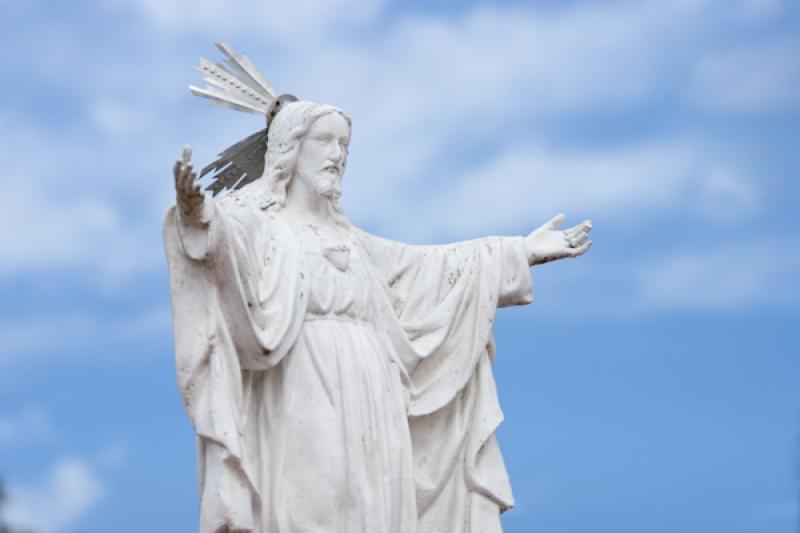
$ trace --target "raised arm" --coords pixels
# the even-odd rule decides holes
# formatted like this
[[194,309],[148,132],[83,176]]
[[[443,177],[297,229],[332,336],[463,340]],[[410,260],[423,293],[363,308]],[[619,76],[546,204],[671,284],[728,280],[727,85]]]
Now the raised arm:
[[209,258],[217,244],[219,237],[221,220],[213,220],[219,216],[214,200],[204,194],[199,183],[191,161],[191,146],[185,145],[182,155],[176,162],[173,168],[174,184],[176,192],[176,206],[171,215],[172,222],[177,228],[177,235],[183,252],[192,259],[201,261]]
[[202,224],[202,217],[205,204],[205,196],[201,189],[197,179],[197,175],[193,168],[191,161],[191,155],[192,151],[191,146],[186,145],[183,150],[182,157],[176,160],[173,170],[175,188],[176,190],[176,204],[178,208],[181,221],[186,224],[194,225],[198,225]]

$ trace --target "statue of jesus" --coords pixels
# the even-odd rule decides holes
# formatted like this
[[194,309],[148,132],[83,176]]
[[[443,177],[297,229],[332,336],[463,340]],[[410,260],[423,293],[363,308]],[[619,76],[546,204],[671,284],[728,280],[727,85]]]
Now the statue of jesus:
[[489,237],[447,245],[415,246],[380,238],[351,225],[338,204],[350,141],[351,119],[334,106],[301,100],[284,102],[267,129],[263,174],[246,185],[216,197],[203,194],[187,148],[174,167],[176,203],[165,218],[164,239],[169,266],[179,387],[188,414],[197,432],[201,533],[428,533],[501,532],[499,515],[513,505],[509,481],[494,433],[502,419],[492,374],[494,356],[492,327],[497,307],[529,304],[533,298],[529,266],[583,254],[589,247],[589,220],[562,232],[562,214],[524,237]]

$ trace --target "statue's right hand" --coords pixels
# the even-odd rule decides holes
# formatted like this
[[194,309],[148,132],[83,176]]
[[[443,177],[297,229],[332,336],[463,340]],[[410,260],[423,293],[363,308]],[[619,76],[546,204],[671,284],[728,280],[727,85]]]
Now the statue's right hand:
[[193,167],[191,161],[191,146],[186,145],[183,150],[182,157],[177,160],[174,166],[173,170],[176,192],[176,202],[181,214],[186,218],[190,219],[198,217],[202,212],[202,207],[205,200],[205,196],[197,182],[197,174],[193,171]]

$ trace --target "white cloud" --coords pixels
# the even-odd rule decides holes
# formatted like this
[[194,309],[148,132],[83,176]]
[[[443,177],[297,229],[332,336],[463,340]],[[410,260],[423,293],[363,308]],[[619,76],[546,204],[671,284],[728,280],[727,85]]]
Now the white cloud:
[[[800,262],[797,243],[779,241],[768,235],[739,237],[739,242],[732,244],[703,228],[700,239],[683,238],[680,242],[666,243],[658,239],[635,239],[623,248],[612,237],[610,250],[605,237],[609,232],[595,236],[595,246],[587,255],[575,261],[569,261],[552,268],[548,265],[533,268],[532,274],[539,303],[547,308],[547,314],[565,317],[590,316],[598,320],[629,320],[666,313],[727,315],[768,308],[777,309],[796,309],[800,300],[800,285],[798,281]],[[642,249],[648,257],[642,258],[637,248]],[[686,227],[680,234],[686,235]]]
[[[122,177],[128,162],[120,162],[115,154],[104,154],[98,146],[93,153],[88,147],[93,141],[90,136],[69,135],[59,136],[29,123],[13,131],[8,120],[0,126],[0,143],[5,147],[0,156],[0,166],[9,178],[4,184],[4,192],[0,214],[0,248],[3,252],[3,260],[0,264],[0,280],[25,273],[51,272],[57,269],[71,268],[109,284],[128,278],[132,275],[162,267],[163,255],[158,240],[161,214],[154,216],[155,199],[127,211],[134,217],[125,214],[122,202],[113,196],[111,190],[122,196],[132,196],[133,187],[126,187]],[[166,161],[163,182],[170,183],[169,169]]]
[[290,2],[256,1],[244,1],[233,4],[211,0],[136,0],[124,3],[117,0],[106,0],[106,4],[112,8],[131,7],[168,32],[194,32],[219,35],[234,32],[253,32],[271,39],[313,40],[319,35],[356,28],[372,21],[378,16],[386,3],[382,0],[343,0],[335,3],[322,0],[297,0]]
[[89,113],[90,121],[106,136],[122,137],[128,139],[134,135],[147,135],[154,124],[158,124],[158,118],[154,113],[153,106],[146,106],[141,103],[103,98],[92,102]]
[[[381,0],[350,0],[336,7],[316,0],[289,3],[276,9],[262,2],[227,3],[140,0],[126,4],[111,0],[104,5],[117,13],[132,9],[131,24],[149,37],[127,47],[104,50],[86,36],[56,31],[60,52],[34,65],[54,80],[64,79],[64,57],[82,57],[68,76],[80,91],[86,124],[70,132],[51,132],[41,125],[0,131],[5,150],[0,163],[15,179],[6,195],[9,209],[0,211],[0,223],[19,230],[0,235],[0,244],[6,251],[0,275],[69,267],[106,282],[164,268],[158,229],[162,208],[172,199],[169,165],[185,141],[194,144],[198,165],[245,135],[236,128],[261,128],[260,120],[210,108],[202,101],[190,102],[185,84],[200,81],[190,68],[198,55],[219,57],[209,43],[197,50],[197,36],[213,41],[239,34],[247,45],[241,47],[271,80],[285,80],[280,89],[343,106],[354,116],[354,140],[344,203],[353,219],[384,231],[392,237],[416,240],[528,229],[562,210],[575,217],[603,217],[617,227],[630,227],[628,216],[641,220],[693,210],[718,221],[733,221],[759,211],[761,195],[750,175],[727,158],[724,148],[709,156],[694,140],[650,137],[650,142],[596,140],[595,147],[551,146],[535,140],[550,138],[545,122],[560,117],[573,122],[596,112],[633,112],[657,104],[669,93],[684,94],[691,79],[693,104],[727,110],[794,100],[782,92],[795,61],[777,45],[727,50],[730,39],[717,30],[733,21],[723,1],[703,0],[563,4],[545,8],[472,6],[455,15],[416,14],[386,6]],[[731,107],[714,100],[709,88],[728,83],[741,65],[754,67],[754,82],[730,89]],[[78,312],[59,318],[79,331],[95,331],[96,319]],[[767,12],[770,0],[740,0],[730,10]],[[464,150],[473,151],[472,167],[463,172]],[[21,324],[22,331],[39,332],[37,324]],[[691,70],[696,54],[704,58]]]
[[757,42],[728,49],[711,51],[702,54],[695,64],[688,86],[688,99],[694,104],[719,111],[739,113],[787,109],[797,109],[800,105],[800,53],[800,41],[791,39],[769,42]]
[[[751,183],[730,173],[721,173],[713,161],[708,161],[700,143],[677,140],[671,142],[643,143],[591,151],[548,148],[533,143],[514,146],[460,176],[448,179],[437,189],[429,187],[424,195],[418,190],[406,191],[406,198],[392,199],[401,206],[413,203],[412,196],[422,196],[413,226],[396,211],[387,213],[379,222],[382,227],[417,238],[431,238],[430,231],[443,235],[476,235],[487,231],[498,232],[531,229],[562,211],[575,217],[597,217],[608,223],[636,227],[666,213],[692,212],[722,220],[747,217],[758,209],[757,195]],[[398,218],[402,223],[392,224],[392,217]]]
[[114,442],[104,448],[101,452],[98,458],[98,464],[110,469],[117,469],[124,465],[127,461],[129,453],[127,445],[120,442]]
[[[542,9],[515,7],[471,6],[459,14],[445,16],[399,13],[387,19],[377,16],[385,9],[381,0],[350,0],[336,5],[310,0],[282,4],[278,10],[263,2],[242,2],[233,9],[223,3],[206,0],[198,2],[139,0],[130,4],[146,21],[154,23],[169,35],[194,33],[199,28],[204,35],[245,34],[250,27],[258,28],[259,41],[245,50],[270,80],[290,80],[291,86],[276,89],[344,105],[351,111],[363,110],[363,122],[379,121],[382,126],[369,133],[391,138],[396,129],[449,122],[451,129],[489,119],[497,124],[523,113],[551,114],[585,110],[594,106],[632,107],[659,96],[661,82],[674,80],[674,67],[696,53],[691,48],[706,28],[706,2],[620,2],[608,4],[581,3]],[[171,71],[166,78],[158,69],[172,62],[149,48],[144,52],[155,64],[138,61],[112,74],[117,86],[136,86],[158,72],[161,80],[178,83]],[[671,37],[679,30],[686,43],[679,48]],[[209,46],[193,53],[207,55],[214,52]],[[287,33],[299,36],[300,42],[285,39]],[[352,32],[353,24],[364,25],[364,31]],[[141,89],[152,93],[151,83]]]
[[744,21],[754,23],[762,22],[780,15],[793,4],[791,0],[741,0],[738,7],[740,15]]
[[[756,210],[758,203],[748,178],[726,171],[733,163],[663,139],[654,141],[660,147],[630,146],[606,151],[587,149],[555,154],[534,146],[518,146],[493,155],[496,143],[508,144],[523,129],[528,136],[543,131],[538,124],[547,117],[574,117],[600,110],[637,109],[660,99],[665,91],[684,91],[686,65],[690,65],[708,24],[703,16],[713,9],[710,1],[590,4],[543,10],[516,8],[477,7],[451,18],[418,15],[400,17],[366,47],[360,41],[331,39],[325,47],[304,51],[297,60],[308,67],[289,76],[316,98],[329,99],[348,110],[354,118],[354,141],[344,203],[353,218],[378,227],[400,230],[396,237],[426,238],[423,227],[464,231],[477,229],[482,221],[519,221],[525,215],[563,210],[600,211],[609,207],[664,212],[687,203],[710,203],[696,206],[721,220]],[[468,174],[467,181],[488,180],[471,188],[451,179],[462,198],[454,201],[441,192],[431,204],[448,216],[425,215],[425,199],[433,185],[455,175],[462,144],[484,152],[483,157],[495,160]],[[517,205],[471,211],[475,201],[491,189],[502,204],[518,190]],[[411,209],[417,218],[410,229],[408,221],[391,223],[390,218],[408,218]],[[325,80],[323,95],[318,80]],[[672,37],[681,34],[680,44]],[[681,188],[698,188],[690,193]]]
[[[501,228],[533,223],[531,214],[538,214],[542,223],[561,210],[585,216],[591,215],[628,220],[642,211],[656,212],[680,200],[687,181],[692,177],[693,155],[681,145],[663,145],[626,147],[620,150],[605,150],[594,153],[564,153],[532,147],[517,148],[503,154],[461,180],[456,180],[453,192],[443,191],[437,204],[446,206],[439,220],[440,224],[464,231],[489,226]],[[458,216],[466,212],[472,213],[470,217]],[[496,198],[490,203],[486,198]]]
[[0,223],[3,227],[14,229],[0,233],[0,245],[4,253],[4,260],[0,269],[0,276],[44,264],[57,267],[79,263],[95,252],[100,242],[108,242],[119,231],[117,215],[114,209],[101,199],[89,197],[77,198],[61,198],[55,197],[28,181],[12,183],[4,207],[0,212]]
[[[42,312],[30,317],[15,318],[0,323],[0,364],[21,361],[30,361],[32,353],[42,357],[57,357],[67,349],[71,350],[86,349],[92,354],[98,354],[98,346],[112,347],[129,345],[136,342],[169,333],[172,324],[169,307],[158,306],[138,313],[127,315],[116,314],[112,316],[89,310],[69,310],[65,312]],[[113,348],[103,353],[108,356],[115,355]]]
[[43,479],[36,483],[24,485],[10,484],[8,488],[9,501],[5,513],[7,521],[14,526],[29,528],[42,533],[60,533],[72,530],[89,511],[100,502],[106,490],[105,484],[98,476],[90,464],[78,458],[66,457],[57,462]]
[[736,245],[732,245],[710,241],[707,248],[695,248],[691,250],[664,254],[664,258],[652,263],[642,265],[631,273],[638,286],[635,296],[641,306],[652,309],[715,311],[734,311],[766,305],[777,306],[796,305],[800,297],[800,291],[796,283],[797,273],[800,268],[800,256],[793,245],[776,241],[770,236]]
[[324,78],[326,92],[352,109],[364,109],[365,120],[381,123],[382,137],[391,137],[395,131],[434,125],[445,122],[449,130],[504,122],[521,114],[548,114],[578,111],[597,105],[630,106],[652,97],[663,67],[658,35],[667,33],[676,20],[665,23],[654,8],[616,4],[611,6],[584,5],[549,11],[514,8],[477,7],[455,17],[402,16],[365,46],[362,41],[332,40],[328,46],[308,51],[301,59],[306,68],[292,76],[296,81],[299,75],[303,85],[317,85]]
[[[27,273],[36,273],[44,275],[57,269],[72,268],[80,277],[93,278],[108,286],[120,283],[135,274],[157,270],[163,266],[163,251],[158,241],[160,220],[156,219],[147,220],[125,219],[119,207],[107,196],[90,188],[82,193],[56,193],[35,179],[15,182],[6,187],[6,205],[0,211],[0,225],[7,229],[0,233],[0,247],[3,251],[3,260],[0,264],[0,279]],[[146,210],[136,213],[137,218],[150,213]]]
[[699,194],[694,197],[697,202],[696,206],[703,214],[721,221],[732,221],[745,219],[758,210],[760,203],[760,198],[755,186],[746,179],[727,169],[719,169],[711,171],[699,188]]

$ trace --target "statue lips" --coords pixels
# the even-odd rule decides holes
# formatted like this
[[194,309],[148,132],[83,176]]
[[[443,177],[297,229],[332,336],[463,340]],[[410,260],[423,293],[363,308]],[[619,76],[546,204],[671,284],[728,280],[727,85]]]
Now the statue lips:
[[339,245],[337,246],[331,246],[323,248],[323,254],[339,271],[343,272],[349,267],[350,249],[345,245]]

